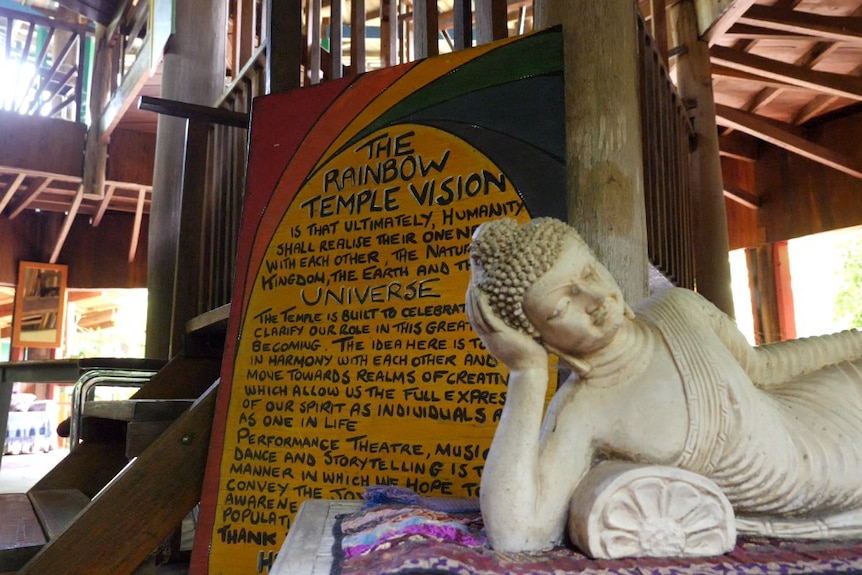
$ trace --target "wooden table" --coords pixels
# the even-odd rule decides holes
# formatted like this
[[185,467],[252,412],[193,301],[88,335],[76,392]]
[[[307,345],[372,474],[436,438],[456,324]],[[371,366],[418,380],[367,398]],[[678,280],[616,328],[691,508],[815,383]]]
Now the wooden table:
[[303,503],[270,571],[270,575],[329,575],[333,559],[331,552],[334,541],[333,528],[337,515],[352,513],[360,509],[365,502],[356,500],[347,501],[337,500],[308,500]]

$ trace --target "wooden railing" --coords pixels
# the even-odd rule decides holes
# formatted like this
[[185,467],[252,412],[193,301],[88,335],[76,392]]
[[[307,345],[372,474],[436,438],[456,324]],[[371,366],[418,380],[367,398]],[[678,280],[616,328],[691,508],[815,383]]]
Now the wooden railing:
[[676,286],[693,289],[695,285],[695,272],[692,227],[689,160],[693,131],[688,115],[664,64],[664,60],[647,31],[643,20],[639,18],[640,76],[639,82],[643,151],[644,188],[647,223],[648,256],[651,263]]
[[88,46],[92,50],[92,30],[85,27],[65,23],[36,15],[0,8],[0,72],[4,76],[0,83],[0,109],[31,115],[49,116],[77,122],[85,121],[85,99],[86,79],[90,66],[87,61]]
[[[246,172],[247,130],[222,124],[213,126],[210,134],[203,233],[206,248],[202,263],[206,295],[202,302],[204,306],[200,313],[216,308],[231,302],[237,245]],[[264,93],[265,52],[259,47],[251,59],[236,73],[237,77],[217,106],[222,109],[241,114],[250,114],[252,98]]]

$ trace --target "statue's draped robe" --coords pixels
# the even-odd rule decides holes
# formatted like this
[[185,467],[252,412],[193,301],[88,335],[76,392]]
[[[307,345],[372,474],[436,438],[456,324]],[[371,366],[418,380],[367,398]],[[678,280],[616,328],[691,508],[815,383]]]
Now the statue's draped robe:
[[[755,365],[757,360],[741,365],[734,348],[738,341],[730,342],[721,336],[729,326],[716,326],[716,322],[731,322],[703,298],[687,290],[672,289],[645,301],[637,311],[638,317],[658,328],[672,355],[683,382],[689,414],[689,432],[684,449],[675,465],[710,478],[722,489],[732,503],[743,530],[781,536],[862,535],[862,359],[841,362],[762,387],[756,386],[754,372],[780,369],[781,353],[770,356],[771,366]],[[847,332],[855,346],[862,336]],[[794,354],[793,349],[785,348],[783,354]]]

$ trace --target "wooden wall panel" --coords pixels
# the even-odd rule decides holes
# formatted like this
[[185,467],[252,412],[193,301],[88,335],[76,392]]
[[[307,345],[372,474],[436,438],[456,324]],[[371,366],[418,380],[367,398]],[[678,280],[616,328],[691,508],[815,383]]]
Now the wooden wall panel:
[[732,250],[760,245],[765,242],[763,232],[759,227],[758,216],[758,212],[733,201],[725,199],[725,203],[727,215],[729,244],[729,249]]
[[764,240],[768,242],[782,241],[816,233],[850,227],[862,224],[862,181],[798,156],[771,149],[765,151],[758,163],[758,184],[763,202],[760,212],[761,224],[766,232]]
[[53,235],[59,232],[63,219],[62,214],[40,213],[28,210],[11,220],[4,216],[0,216],[0,279],[0,283],[14,285],[17,277],[19,260],[47,262],[53,245],[50,239]]
[[[727,217],[729,248],[731,250],[759,245],[764,242],[764,235],[759,226],[758,211],[725,197],[725,206]],[[729,187],[746,191],[754,197],[757,187],[755,163],[722,157],[722,175],[725,188]]]
[[81,124],[62,120],[32,116],[23,116],[12,112],[0,111],[0,134],[15,134],[15,138],[5,137],[0,140],[0,165],[81,177],[83,173],[83,153],[86,128]]
[[[726,200],[730,248],[755,247],[761,244],[777,242],[822,232],[862,225],[862,180],[767,144],[763,144],[756,163],[724,159],[722,166],[724,183],[746,190],[754,190],[763,203],[757,212]],[[810,131],[809,137],[812,141],[857,159],[862,159],[862,148],[849,144],[862,139],[862,115],[832,120]]]
[[[92,227],[86,217],[77,217],[71,229],[57,263],[70,265],[68,287],[73,288],[135,288],[146,287],[147,245],[147,218],[144,219],[136,261],[131,264],[127,261],[133,214],[105,214],[100,226]],[[11,220],[3,217],[0,221],[0,280],[4,284],[14,284],[17,276],[17,265],[20,260],[37,261],[48,261],[64,220],[63,214],[28,211]]]
[[107,179],[116,181],[133,182],[144,185],[152,185],[156,142],[156,134],[117,129],[113,132],[108,150]]

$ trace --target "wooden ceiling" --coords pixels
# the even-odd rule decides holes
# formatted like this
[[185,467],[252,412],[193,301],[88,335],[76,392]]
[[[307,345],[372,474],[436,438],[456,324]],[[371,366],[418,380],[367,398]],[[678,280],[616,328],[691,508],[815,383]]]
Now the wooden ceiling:
[[737,0],[734,6],[707,34],[711,48],[712,74],[718,124],[722,133],[721,147],[727,155],[735,155],[742,149],[755,149],[745,144],[747,140],[766,142],[824,164],[858,178],[862,178],[862,164],[854,158],[855,142],[845,142],[844,149],[827,149],[806,139],[806,127],[835,115],[859,113],[862,90],[862,0]]
[[[817,161],[858,178],[862,178],[862,163],[854,158],[852,141],[844,143],[843,149],[828,149],[806,139],[806,128],[829,116],[858,113],[862,91],[862,0],[726,0],[718,4],[729,6],[705,35],[711,47],[712,74],[722,154],[755,161],[759,144],[765,142]],[[104,20],[106,14],[116,12],[121,0],[60,0],[60,5],[93,19]],[[508,0],[510,34],[532,27],[532,1]],[[156,114],[141,112],[131,105],[124,127],[140,131],[155,131]],[[671,7],[680,0],[639,0],[640,11],[651,22],[653,7]],[[730,190],[729,197],[755,208],[758,200],[751,190]],[[438,0],[441,27],[451,22],[453,0]],[[675,50],[672,34],[668,34],[669,67],[673,68]],[[146,84],[147,94],[158,96],[158,77]],[[366,0],[366,13],[373,17],[378,0]],[[323,0],[323,16],[328,14],[329,0]],[[21,0],[32,5],[38,0]],[[673,10],[666,10],[668,22]]]

